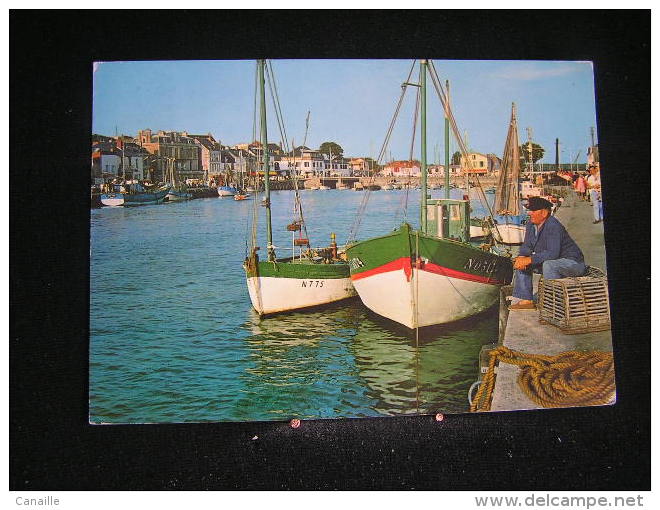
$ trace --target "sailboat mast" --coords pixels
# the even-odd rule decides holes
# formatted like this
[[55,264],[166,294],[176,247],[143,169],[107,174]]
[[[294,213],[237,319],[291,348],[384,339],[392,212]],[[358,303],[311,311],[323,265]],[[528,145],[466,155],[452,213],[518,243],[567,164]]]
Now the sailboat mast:
[[449,103],[450,99],[449,94],[449,82],[447,79],[446,84],[445,119],[445,187],[445,198],[450,199],[450,137],[449,114]]
[[266,102],[265,97],[265,80],[264,71],[266,60],[260,58],[258,68],[258,76],[260,96],[261,141],[262,149],[262,158],[264,173],[265,204],[266,212],[267,240],[267,244],[268,260],[274,260],[274,251],[272,247],[272,227],[270,197],[269,164],[267,145]]
[[421,131],[420,135],[421,151],[421,196],[420,219],[420,224],[422,232],[426,233],[427,229],[427,166],[426,143],[426,135],[427,131],[426,120],[426,69],[429,62],[425,59],[420,59],[420,76],[421,98]]

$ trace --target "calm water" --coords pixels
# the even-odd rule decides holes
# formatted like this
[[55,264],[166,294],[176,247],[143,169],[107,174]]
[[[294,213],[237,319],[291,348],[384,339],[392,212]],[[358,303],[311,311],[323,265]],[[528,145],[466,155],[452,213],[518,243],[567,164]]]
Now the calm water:
[[[279,420],[294,418],[336,418],[467,411],[467,390],[478,374],[478,355],[482,345],[496,340],[498,331],[497,308],[459,323],[423,329],[417,341],[414,332],[369,312],[357,298],[311,312],[297,312],[261,320],[251,307],[241,266],[250,232],[248,225],[255,205],[252,200],[238,202],[231,199],[210,198],[183,202],[131,208],[106,208],[91,210],[91,288],[90,421],[98,423],[132,423]],[[339,244],[345,242],[364,191],[302,191],[309,234],[314,246],[327,245],[330,232],[336,232]],[[407,215],[403,212],[406,191],[373,191],[358,236],[359,240],[388,232],[406,218],[413,224],[418,224],[418,192],[410,191]],[[291,233],[284,229],[293,218],[293,192],[281,191],[272,195],[274,242],[281,257],[291,244]],[[432,191],[433,198],[441,197],[442,191]],[[265,228],[262,214],[258,230]]]

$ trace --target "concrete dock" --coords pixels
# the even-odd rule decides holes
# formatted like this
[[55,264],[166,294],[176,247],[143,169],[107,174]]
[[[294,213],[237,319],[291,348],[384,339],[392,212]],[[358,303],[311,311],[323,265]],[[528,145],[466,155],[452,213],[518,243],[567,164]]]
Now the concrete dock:
[[[612,351],[612,339],[610,330],[591,333],[568,335],[552,325],[539,323],[539,311],[523,311],[507,312],[503,305],[500,320],[500,338],[503,345],[513,350],[531,354],[555,355],[561,352],[574,350],[589,351]],[[565,227],[584,253],[586,264],[606,271],[603,223],[594,224],[591,204],[578,199],[576,195],[571,191],[555,215]],[[526,396],[517,384],[519,370],[517,366],[505,363],[499,363],[491,407],[492,411],[534,409],[541,408]],[[535,275],[534,288],[536,292],[540,275]]]

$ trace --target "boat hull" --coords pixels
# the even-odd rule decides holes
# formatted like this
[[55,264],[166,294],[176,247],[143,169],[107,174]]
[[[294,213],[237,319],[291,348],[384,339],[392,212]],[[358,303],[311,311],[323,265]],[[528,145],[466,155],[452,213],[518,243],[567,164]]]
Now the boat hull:
[[405,224],[392,234],[351,245],[347,249],[353,284],[363,303],[375,313],[411,328],[448,323],[476,314],[492,306],[499,299],[499,287],[510,283],[512,275],[512,267],[510,259],[487,252],[466,244],[419,234]]
[[185,192],[181,191],[170,191],[167,195],[167,200],[171,202],[176,201],[191,200],[193,197],[192,193]]
[[519,245],[523,243],[526,229],[525,225],[507,224],[503,224],[497,225],[497,230],[500,235],[502,243],[512,245]]
[[126,193],[120,192],[105,194],[101,194],[101,203],[106,206],[122,206],[126,207],[131,206],[149,205],[161,203],[165,199],[170,189],[165,189],[156,192],[132,193]]
[[253,308],[261,315],[273,314],[312,307],[331,303],[356,296],[356,292],[351,281],[349,268],[347,264],[310,264],[287,261],[275,262],[260,261],[253,256],[246,259],[244,266],[246,273],[247,286]]
[[234,196],[237,192],[238,191],[236,188],[228,186],[221,186],[217,188],[217,190],[218,196],[222,197],[229,196]]

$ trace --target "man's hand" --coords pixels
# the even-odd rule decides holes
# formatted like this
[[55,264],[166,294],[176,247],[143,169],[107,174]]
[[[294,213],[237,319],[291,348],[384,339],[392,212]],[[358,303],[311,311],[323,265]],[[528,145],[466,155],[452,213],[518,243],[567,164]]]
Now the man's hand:
[[532,258],[530,257],[523,256],[519,256],[515,258],[513,267],[517,270],[524,270],[529,266],[532,264]]

